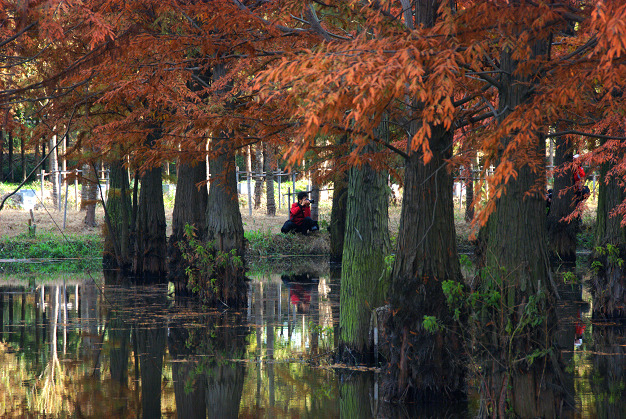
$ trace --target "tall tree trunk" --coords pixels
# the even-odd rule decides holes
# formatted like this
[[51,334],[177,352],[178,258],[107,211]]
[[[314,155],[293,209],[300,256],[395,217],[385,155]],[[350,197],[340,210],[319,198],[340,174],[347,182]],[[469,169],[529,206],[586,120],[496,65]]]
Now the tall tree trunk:
[[[592,266],[598,266],[594,270],[591,282],[591,291],[593,298],[593,318],[626,318],[626,268],[623,262],[626,258],[626,228],[621,226],[622,216],[612,213],[623,201],[626,197],[622,179],[617,176],[606,176],[611,168],[608,164],[602,164],[600,176],[595,237],[595,250],[592,258],[596,263]],[[618,156],[617,161],[621,161]]]
[[229,261],[218,269],[224,274],[218,276],[214,289],[204,296],[207,302],[220,303],[238,306],[245,300],[246,287],[243,274],[243,265],[237,266],[234,259],[238,259],[242,264],[245,250],[243,225],[239,206],[236,181],[236,172],[234,151],[226,139],[222,144],[214,144],[211,151],[215,157],[211,159],[210,170],[212,179],[209,192],[206,216],[207,232],[206,240],[213,244],[214,250],[222,254],[229,253]]
[[[483,406],[489,405],[502,416],[508,408],[519,417],[554,417],[554,412],[566,399],[561,386],[552,386],[547,391],[545,383],[558,382],[559,367],[554,350],[555,301],[556,291],[550,275],[545,223],[545,199],[543,190],[537,190],[537,186],[545,184],[545,139],[536,133],[528,132],[532,140],[524,143],[522,152],[537,164],[533,167],[526,163],[516,165],[517,176],[508,180],[505,192],[496,201],[496,206],[485,227],[486,242],[479,284],[479,292],[497,299],[498,304],[489,304],[487,298],[479,311],[481,323],[480,349]],[[498,110],[500,122],[520,105],[530,100],[532,84],[519,71],[511,49],[505,49],[500,56],[501,74]],[[550,44],[547,40],[538,40],[532,48],[532,57],[547,56]],[[512,142],[512,137],[504,137],[499,140],[503,151]],[[499,163],[505,158],[510,162],[512,157],[499,155]]]
[[187,265],[183,259],[179,245],[180,240],[185,240],[185,226],[188,225],[194,228],[194,233],[199,240],[203,242],[206,229],[206,216],[208,197],[207,187],[204,183],[198,188],[198,184],[207,180],[206,165],[204,161],[187,163],[179,162],[175,200],[172,218],[172,234],[169,239],[168,245],[169,267],[169,279],[174,282],[176,295],[189,295],[187,276],[185,272]]
[[385,258],[389,254],[390,243],[388,227],[388,196],[386,180],[387,173],[377,173],[368,163],[361,166],[350,169],[349,173],[345,239],[344,244],[340,293],[341,302],[339,354],[345,362],[370,362],[373,358],[373,346],[368,337],[371,311],[383,304],[387,288]]
[[14,182],[13,163],[13,153],[14,149],[13,144],[13,140],[12,133],[9,131],[7,135],[8,143],[8,178],[10,182]]
[[261,144],[257,144],[255,147],[255,170],[256,174],[255,179],[254,196],[255,204],[254,208],[259,209],[261,205],[261,201],[263,185],[263,174],[262,176],[264,166],[263,161],[263,149]]
[[[452,154],[452,133],[439,126],[432,126],[429,142],[432,158],[428,163],[424,163],[422,150],[414,150],[411,141],[419,126],[414,122],[409,133],[403,195],[399,229],[389,295],[390,310],[393,315],[389,316],[385,326],[391,343],[391,355],[384,368],[389,374],[384,387],[389,399],[408,399],[441,397],[454,398],[464,392],[464,369],[461,345],[442,288],[443,281],[461,282],[462,278],[457,254],[453,212],[453,177],[445,167]],[[415,9],[415,16],[405,15],[405,25],[419,25],[431,27],[435,24],[440,0],[417,2]],[[426,330],[423,324],[425,316],[435,317],[444,327],[440,331]]]
[[[36,142],[34,146],[34,159],[35,165],[39,163],[40,157],[40,146],[39,142]],[[1,167],[1,163],[0,165]],[[1,181],[1,177],[0,179]]]
[[123,161],[119,159],[112,162],[110,168],[110,185],[107,194],[106,208],[107,212],[105,215],[108,219],[105,225],[106,232],[104,238],[103,266],[107,267],[120,269],[125,272],[130,268],[131,260],[130,228],[131,208],[130,186],[126,169],[123,166]]
[[265,154],[264,164],[266,176],[266,210],[268,216],[276,216],[276,205],[274,189],[274,172],[276,169],[276,164],[274,146],[270,144],[265,144],[264,156]]
[[[556,263],[565,262],[573,265],[576,261],[576,240],[578,221],[567,222],[561,220],[571,214],[575,207],[573,184],[573,177],[570,171],[565,170],[556,170],[554,177],[554,184],[550,209],[547,219],[548,232],[549,254],[551,260]],[[555,140],[556,146],[554,159],[555,167],[559,168],[572,161],[571,143],[566,139],[560,138]]]
[[0,182],[4,181],[4,157],[5,137],[5,131],[1,129],[0,130]]
[[[96,227],[96,219],[95,214],[98,190],[98,177],[93,165],[89,164],[84,164],[82,170],[83,184],[81,194],[81,208],[85,208],[86,212],[84,220],[84,224],[88,227]],[[51,153],[52,156],[55,153]]]
[[145,172],[141,177],[141,185],[139,196],[137,226],[133,267],[135,274],[144,282],[163,282],[166,272],[166,224],[164,208],[162,180],[162,166],[158,165]]
[[315,171],[311,175],[312,188],[310,198],[315,201],[311,206],[311,217],[314,221],[319,219],[319,209],[320,189],[320,185]]
[[[426,398],[441,396],[453,398],[464,392],[464,380],[465,368],[463,364],[462,347],[441,284],[448,280],[461,283],[462,279],[456,246],[456,237],[453,214],[453,177],[444,167],[452,153],[452,133],[439,126],[433,127],[430,142],[432,158],[428,163],[423,163],[423,153],[412,151],[406,165],[400,224],[389,296],[390,308],[395,315],[391,316],[387,326],[394,349],[386,367],[393,382],[388,385],[389,396],[396,399],[421,397]],[[435,316],[445,329],[435,333],[426,330],[423,325],[424,316]]]
[[466,192],[465,215],[464,217],[466,222],[471,222],[474,217],[474,209],[473,205],[474,197],[474,182],[473,165],[469,164],[466,168],[466,182],[465,186]]
[[[329,232],[330,232],[330,262],[341,262],[342,259],[346,220],[346,210],[348,193],[347,184],[347,173],[341,170],[337,170],[340,162],[336,160],[333,163],[335,169],[335,173],[333,179],[333,190],[332,205]],[[342,136],[339,141],[339,144],[344,144],[347,140],[347,136]]]
[[21,177],[24,182],[26,179],[27,174],[25,158],[25,140],[23,136],[20,140],[20,152],[21,160],[22,175]]
[[[52,183],[52,195],[54,208],[57,209],[59,202],[59,193],[60,187],[59,182],[59,178],[58,153],[58,149],[54,149],[54,151],[50,154],[49,165],[50,179]],[[51,150],[55,147],[57,139],[56,134],[50,138],[50,148]],[[13,175],[11,175],[11,179],[13,179]]]

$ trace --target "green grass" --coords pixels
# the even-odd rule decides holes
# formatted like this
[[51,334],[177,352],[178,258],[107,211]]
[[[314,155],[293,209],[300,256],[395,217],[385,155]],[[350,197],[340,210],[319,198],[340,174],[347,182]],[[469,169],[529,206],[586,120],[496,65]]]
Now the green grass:
[[0,241],[0,254],[2,259],[38,259],[40,263],[24,263],[18,262],[0,263],[0,273],[33,272],[78,272],[88,269],[101,268],[102,240],[98,235],[68,235],[64,237],[48,233],[31,237],[25,234]]
[[327,252],[323,247],[322,238],[327,234],[322,231],[313,235],[304,236],[300,234],[274,234],[269,231],[253,230],[255,231],[246,231],[244,235],[247,242],[247,255],[253,257],[257,257],[295,255],[315,255]]

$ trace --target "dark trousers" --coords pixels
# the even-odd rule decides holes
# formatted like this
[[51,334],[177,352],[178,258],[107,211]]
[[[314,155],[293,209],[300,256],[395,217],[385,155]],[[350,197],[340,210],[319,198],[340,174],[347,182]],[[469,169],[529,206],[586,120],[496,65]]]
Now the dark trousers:
[[308,231],[314,231],[319,229],[318,222],[309,217],[304,217],[302,224],[298,225],[291,220],[287,220],[282,227],[281,230],[282,233],[288,233],[292,231],[298,232],[306,235]]

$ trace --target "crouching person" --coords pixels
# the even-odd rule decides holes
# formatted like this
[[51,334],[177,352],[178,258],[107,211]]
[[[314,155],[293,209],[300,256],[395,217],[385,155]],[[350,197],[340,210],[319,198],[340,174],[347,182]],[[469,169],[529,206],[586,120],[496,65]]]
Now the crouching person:
[[299,232],[305,235],[310,231],[315,231],[319,230],[318,223],[311,218],[311,211],[310,206],[311,202],[308,198],[308,194],[305,192],[299,192],[297,196],[298,200],[292,204],[290,211],[290,216],[281,229],[281,233],[288,233],[291,231]]

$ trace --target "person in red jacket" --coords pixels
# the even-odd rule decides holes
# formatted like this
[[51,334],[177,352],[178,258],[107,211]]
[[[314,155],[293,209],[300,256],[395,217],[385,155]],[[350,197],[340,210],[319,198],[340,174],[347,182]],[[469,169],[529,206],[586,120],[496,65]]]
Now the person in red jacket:
[[575,154],[573,157],[574,166],[573,179],[575,188],[577,191],[581,190],[584,184],[585,176],[586,176],[583,168],[580,163],[579,158],[579,154]]
[[588,198],[590,192],[589,188],[585,184],[585,178],[586,174],[579,160],[580,157],[578,153],[573,156],[574,167],[573,172],[574,194],[575,192],[574,205],[578,206],[579,203]]
[[281,233],[287,233],[291,231],[299,232],[306,235],[310,231],[316,231],[319,229],[317,221],[316,221],[311,218],[310,201],[306,192],[298,192],[298,201],[293,203],[290,210],[290,216],[281,229]]

